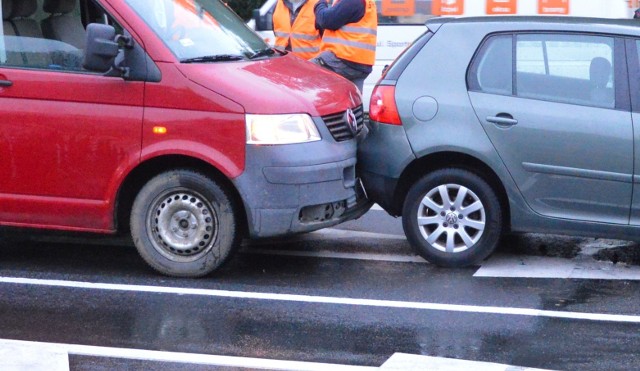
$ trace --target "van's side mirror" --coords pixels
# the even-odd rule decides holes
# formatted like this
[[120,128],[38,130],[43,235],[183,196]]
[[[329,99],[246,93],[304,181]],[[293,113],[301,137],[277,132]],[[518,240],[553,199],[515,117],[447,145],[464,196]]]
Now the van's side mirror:
[[255,23],[255,31],[271,31],[273,28],[272,12],[268,12],[264,15],[260,15],[260,9],[254,9],[252,13],[252,17]]
[[119,52],[119,45],[116,39],[116,33],[115,28],[109,25],[92,23],[87,26],[86,33],[86,47],[83,62],[83,67],[90,71],[100,72],[104,73],[110,70],[114,65],[115,59]]

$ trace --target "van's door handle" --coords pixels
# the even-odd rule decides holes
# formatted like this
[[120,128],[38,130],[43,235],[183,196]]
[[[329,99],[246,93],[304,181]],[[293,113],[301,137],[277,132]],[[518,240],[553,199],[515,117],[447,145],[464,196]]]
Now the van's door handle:
[[489,116],[485,119],[489,122],[502,126],[513,126],[517,124],[518,120],[514,119],[513,116],[507,113],[500,113],[495,116]]
[[13,82],[8,80],[0,80],[0,87],[9,87],[13,85]]

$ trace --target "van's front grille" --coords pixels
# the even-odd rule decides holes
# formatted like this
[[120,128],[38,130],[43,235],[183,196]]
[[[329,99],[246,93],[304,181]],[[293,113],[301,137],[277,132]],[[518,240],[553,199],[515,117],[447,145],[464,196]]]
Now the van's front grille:
[[352,109],[351,110],[356,119],[356,123],[355,128],[351,127],[347,119],[347,110],[339,113],[323,116],[322,118],[333,137],[338,142],[345,141],[354,138],[362,129],[364,121],[363,108],[361,105]]

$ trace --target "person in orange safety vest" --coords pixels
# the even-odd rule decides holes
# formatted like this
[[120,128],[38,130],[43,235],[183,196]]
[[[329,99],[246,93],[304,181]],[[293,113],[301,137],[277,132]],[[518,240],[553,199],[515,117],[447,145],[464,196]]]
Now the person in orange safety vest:
[[375,60],[375,52],[377,40],[377,8],[374,0],[335,0],[330,7],[325,0],[319,0],[314,8],[317,27],[323,29],[322,47],[320,55],[311,61],[339,74],[355,83],[362,93],[364,80],[371,73]]
[[316,28],[313,9],[318,0],[278,0],[273,16],[273,26],[275,37],[275,45],[277,49],[290,51],[295,55],[304,59],[310,59],[317,56],[320,52],[321,40],[321,34],[320,30]]

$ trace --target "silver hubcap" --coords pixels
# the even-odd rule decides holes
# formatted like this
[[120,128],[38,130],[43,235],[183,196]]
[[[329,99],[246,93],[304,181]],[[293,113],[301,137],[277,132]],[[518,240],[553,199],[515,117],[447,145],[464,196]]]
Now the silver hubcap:
[[195,192],[187,191],[175,191],[159,196],[150,211],[148,225],[155,249],[169,259],[176,261],[194,261],[210,250],[217,236],[218,222],[214,209],[205,198]]
[[475,193],[465,187],[455,184],[445,184],[432,189],[423,198],[418,208],[417,218],[419,229],[423,237],[430,245],[438,250],[449,253],[457,253],[467,250],[475,245],[481,237],[485,228],[485,210],[482,203]]

